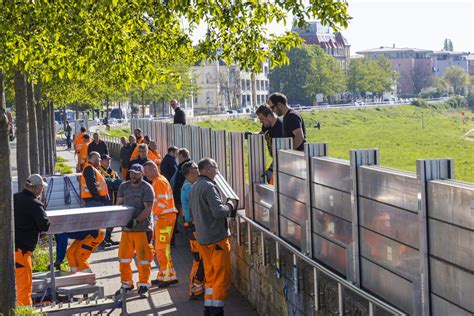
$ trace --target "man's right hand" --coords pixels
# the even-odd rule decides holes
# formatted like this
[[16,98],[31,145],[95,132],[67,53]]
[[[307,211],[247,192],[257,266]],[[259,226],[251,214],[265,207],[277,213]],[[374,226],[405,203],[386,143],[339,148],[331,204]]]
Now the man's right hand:
[[236,201],[230,200],[228,200],[226,204],[228,205],[230,209],[230,213],[229,217],[235,218],[234,217],[236,216],[237,210],[237,205]]

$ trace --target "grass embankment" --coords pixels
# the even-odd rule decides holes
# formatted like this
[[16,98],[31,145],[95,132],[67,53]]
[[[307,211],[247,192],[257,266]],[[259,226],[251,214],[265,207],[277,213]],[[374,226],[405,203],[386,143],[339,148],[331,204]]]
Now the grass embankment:
[[[455,158],[455,179],[474,183],[474,142],[462,137],[465,133],[474,128],[474,113],[466,109],[444,109],[422,108],[406,105],[406,106],[333,110],[316,110],[302,114],[305,121],[307,132],[307,138],[309,142],[327,142],[329,146],[329,155],[336,158],[349,159],[349,149],[380,148],[381,165],[404,170],[416,171],[416,159],[431,158]],[[261,124],[256,120],[240,119],[232,121],[205,121],[197,124],[202,127],[210,127],[217,130],[259,132]],[[460,112],[465,112],[465,123],[462,122]],[[321,129],[314,128],[318,121],[321,125]]]
[[74,168],[67,164],[67,160],[62,157],[58,156],[57,155],[55,167],[55,171],[60,173],[61,174],[69,174],[74,172]]
[[120,137],[125,136],[128,140],[128,136],[130,136],[130,129],[128,128],[119,128],[117,129],[112,129],[105,131],[103,131],[99,132],[103,135]]

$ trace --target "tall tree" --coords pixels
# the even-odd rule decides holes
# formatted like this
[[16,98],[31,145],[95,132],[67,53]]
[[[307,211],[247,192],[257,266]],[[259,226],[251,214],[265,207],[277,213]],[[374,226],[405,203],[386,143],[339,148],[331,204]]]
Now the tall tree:
[[451,40],[451,39],[446,38],[443,43],[443,49],[441,50],[448,51],[453,51],[453,44]]
[[0,67],[0,149],[0,160],[3,166],[7,166],[7,168],[0,168],[0,216],[0,230],[1,234],[0,243],[0,249],[2,249],[2,254],[0,257],[0,274],[2,277],[2,287],[14,285],[7,290],[1,292],[0,299],[0,311],[10,311],[15,305],[16,294],[15,281],[15,266],[12,259],[14,256],[14,246],[13,242],[14,234],[12,200],[12,190],[11,186],[12,180],[10,166],[10,149],[8,139],[8,123],[6,113],[6,106],[3,71]]
[[460,95],[464,95],[467,90],[467,87],[471,84],[471,79],[468,73],[462,68],[453,66],[448,68],[445,73],[443,77],[445,81],[449,84],[455,94]]
[[30,174],[29,147],[29,127],[28,120],[27,101],[26,99],[27,95],[26,78],[25,74],[19,71],[16,71],[14,80],[15,92],[16,117],[17,131],[17,141],[16,156],[18,180],[18,190],[22,190],[26,181]]
[[37,117],[35,105],[34,94],[34,87],[33,82],[29,81],[27,83],[27,102],[28,112],[29,150],[29,157],[30,163],[31,173],[40,173],[39,160],[38,137],[37,134]]

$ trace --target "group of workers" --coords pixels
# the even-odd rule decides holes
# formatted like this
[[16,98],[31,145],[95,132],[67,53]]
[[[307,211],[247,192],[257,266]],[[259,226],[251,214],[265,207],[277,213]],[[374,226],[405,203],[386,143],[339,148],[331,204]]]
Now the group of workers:
[[[210,158],[204,158],[198,162],[191,161],[188,149],[171,146],[164,158],[156,151],[156,143],[136,128],[128,143],[123,137],[120,155],[120,177],[111,167],[107,147],[96,132],[91,143],[84,127],[74,139],[74,149],[78,157],[78,168],[81,172],[80,181],[80,194],[86,208],[115,204],[135,207],[134,217],[122,229],[118,255],[121,280],[121,287],[116,294],[129,291],[135,287],[132,275],[131,263],[134,258],[137,265],[139,278],[136,284],[140,296],[146,296],[152,284],[162,288],[178,283],[171,255],[171,247],[178,214],[182,213],[184,229],[188,238],[194,262],[190,274],[189,299],[204,299],[204,315],[224,315],[224,304],[231,281],[230,244],[230,232],[226,220],[236,216],[237,204],[234,200],[223,201],[214,180],[219,171],[216,162]],[[18,305],[32,305],[32,270],[31,255],[37,244],[39,233],[48,231],[49,223],[43,204],[39,198],[47,184],[40,175],[34,174],[28,178],[24,190],[14,196],[15,220],[15,249],[18,301]],[[268,106],[260,106],[256,111],[271,154],[271,138],[292,137],[294,149],[302,150],[305,142],[305,127],[301,116],[289,107],[285,96],[276,92],[269,97]],[[60,266],[68,239],[75,239],[66,252],[71,271],[91,272],[88,258],[104,241],[111,242],[111,229],[102,228],[97,230],[73,233],[55,237],[59,246],[55,265]],[[152,281],[151,263],[156,255],[160,271]],[[172,100],[171,106],[179,115],[178,120],[186,119],[176,100]],[[272,179],[272,166],[265,172],[268,182]],[[284,118],[277,118],[275,114]]]

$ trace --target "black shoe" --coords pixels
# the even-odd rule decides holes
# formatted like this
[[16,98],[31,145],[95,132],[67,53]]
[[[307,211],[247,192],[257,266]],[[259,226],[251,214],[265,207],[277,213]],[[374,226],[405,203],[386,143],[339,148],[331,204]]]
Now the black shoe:
[[159,281],[158,283],[158,287],[161,288],[165,288],[171,285],[179,283],[180,282],[176,279],[177,280],[165,281]]
[[138,292],[139,296],[143,297],[147,297],[149,296],[148,293],[148,287],[144,286],[140,286],[138,289]]
[[116,297],[121,295],[122,291],[123,288],[125,291],[125,295],[128,292],[132,291],[134,288],[133,284],[132,286],[128,285],[122,285],[122,287],[114,293]]
[[155,279],[156,280],[152,280],[151,283],[153,285],[158,285],[161,281],[162,283],[162,281]]
[[114,241],[110,239],[111,240],[107,240],[107,241],[111,246],[115,246],[120,244],[120,242],[116,241]]

